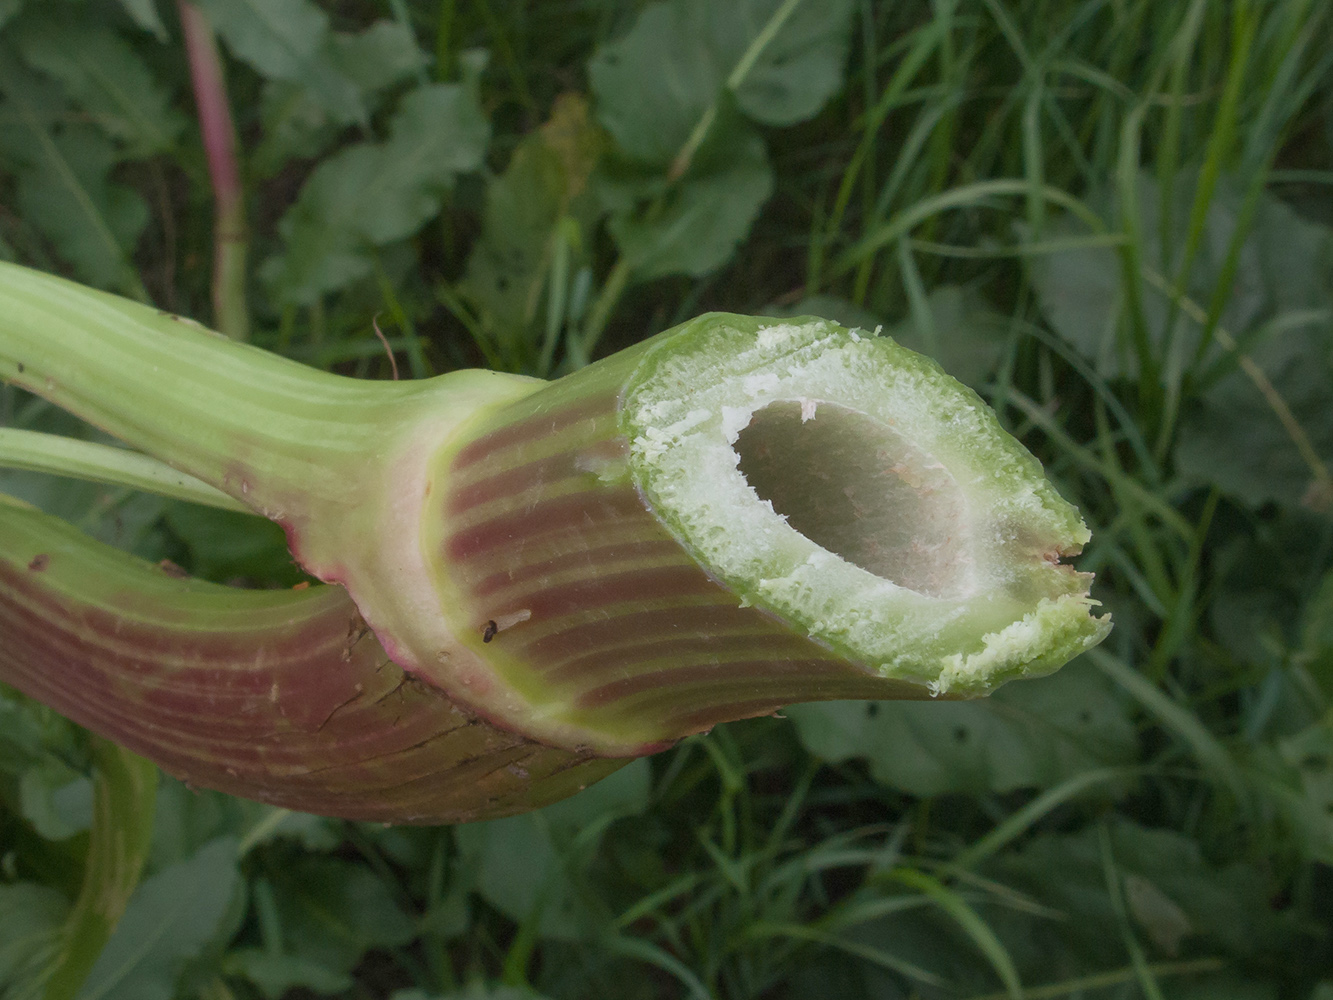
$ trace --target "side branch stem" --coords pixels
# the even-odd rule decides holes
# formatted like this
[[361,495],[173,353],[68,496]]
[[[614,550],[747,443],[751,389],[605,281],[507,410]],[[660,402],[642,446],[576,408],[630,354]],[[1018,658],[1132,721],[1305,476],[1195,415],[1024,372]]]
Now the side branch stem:
[[249,324],[245,285],[248,238],[243,187],[240,174],[235,130],[229,103],[223,66],[213,30],[205,14],[187,0],[177,0],[215,204],[214,269],[212,293],[215,323],[220,330],[233,340],[248,340]]
[[50,400],[130,445],[224,491],[257,510],[269,502],[273,491],[336,496],[346,491],[349,464],[372,452],[404,402],[424,391],[428,383],[365,382],[324,373],[228,339],[181,318],[42,273],[0,262],[0,378]]
[[0,428],[0,467],[65,476],[116,486],[126,487],[167,497],[238,512],[250,512],[249,508],[213,487],[141,453],[118,447],[62,436],[15,428]]

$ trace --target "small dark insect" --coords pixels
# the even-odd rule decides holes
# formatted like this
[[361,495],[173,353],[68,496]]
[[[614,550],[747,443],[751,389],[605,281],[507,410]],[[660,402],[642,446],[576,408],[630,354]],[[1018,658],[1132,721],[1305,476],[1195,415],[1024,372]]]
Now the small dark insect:
[[25,364],[21,362],[17,362],[17,372],[22,375],[26,370]]
[[483,631],[483,642],[488,643],[494,638],[498,631],[498,627],[495,620],[488,620]]
[[184,579],[189,576],[188,572],[177,564],[168,559],[164,559],[159,562],[158,567],[163,573],[170,577],[177,579]]

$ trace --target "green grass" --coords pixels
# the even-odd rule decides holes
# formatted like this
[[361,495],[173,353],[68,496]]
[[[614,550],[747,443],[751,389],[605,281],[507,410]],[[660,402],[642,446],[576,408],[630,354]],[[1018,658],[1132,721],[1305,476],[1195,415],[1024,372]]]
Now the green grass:
[[[601,95],[560,134],[541,130],[562,94],[590,95],[588,59],[631,32],[646,4],[346,0],[322,5],[336,31],[359,32],[380,18],[409,28],[425,59],[365,98],[365,119],[332,120],[304,80],[237,56],[218,16],[245,157],[254,342],[362,378],[390,375],[375,317],[408,378],[486,362],[545,376],[708,309],[813,311],[885,330],[932,354],[988,398],[1094,530],[1081,563],[1118,626],[1104,647],[1065,669],[1074,680],[1028,682],[976,706],[885,706],[856,724],[817,708],[717,729],[543,813],[456,830],[385,829],[287,815],[163,781],[147,872],[168,887],[191,873],[201,847],[232,837],[232,869],[173,891],[224,894],[208,934],[169,936],[141,971],[177,997],[434,996],[687,998],[1268,998],[1328,1000],[1333,980],[1333,496],[1333,9],[1318,0],[898,0],[848,0],[847,62],[822,106],[779,126],[716,94],[685,131],[691,170],[630,156],[594,124],[616,98],[628,122],[668,88],[654,78]],[[161,92],[167,143],[136,154],[132,131],[78,88],[77,74],[36,58],[27,32],[62,0],[0,5],[0,253],[121,291],[141,285],[160,306],[209,320],[212,210],[182,52],[128,19],[142,5],[89,1],[86,24],[115,36]],[[474,48],[490,52],[475,93],[493,134],[476,161],[436,190],[420,226],[382,241],[347,243],[364,269],[303,299],[265,262],[322,247],[290,243],[280,222],[315,167],[349,144],[386,140],[398,97],[429,80],[466,80]],[[83,880],[91,758],[83,734],[6,689],[0,692],[0,998],[17,997],[52,941]],[[179,516],[157,499],[2,472],[0,486],[143,554],[262,583],[289,570],[267,535],[234,560],[236,523]],[[653,240],[696,207],[736,239],[706,260],[707,231],[690,229],[672,267],[616,238],[623,224]],[[478,246],[512,252],[486,225],[497,191],[511,198],[508,231],[531,258],[497,257],[503,282],[483,287]],[[746,196],[745,135],[763,146],[774,191],[754,218],[725,219]],[[0,387],[0,425],[80,433],[40,402]],[[549,190],[509,167],[521,154],[557,164]],[[837,754],[813,735],[822,721],[845,734]],[[762,23],[780,4],[751,2]],[[279,28],[298,3],[273,5]]]

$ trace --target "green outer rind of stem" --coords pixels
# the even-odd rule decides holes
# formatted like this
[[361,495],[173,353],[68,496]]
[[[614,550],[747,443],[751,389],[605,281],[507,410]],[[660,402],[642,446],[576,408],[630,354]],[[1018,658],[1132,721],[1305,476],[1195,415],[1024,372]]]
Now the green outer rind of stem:
[[393,662],[495,724],[579,753],[639,755],[727,719],[767,713],[791,702],[837,698],[975,696],[1010,678],[1046,673],[1105,636],[1110,621],[1089,616],[1088,578],[1059,563],[1088,540],[1087,528],[980,400],[928,361],[891,343],[813,319],[775,321],[711,314],[551,383],[470,370],[416,383],[366,383],[315,372],[146,307],[0,263],[0,373],[283,524],[294,554],[314,576],[344,585]]
[[335,586],[293,591],[241,591],[178,576],[85,537],[57,519],[6,500],[0,512],[0,679],[100,734],[134,750],[183,780],[283,807],[349,818],[400,823],[459,822],[526,811],[574,793],[625,763],[545,746],[486,723],[451,703],[439,690],[414,680],[388,659],[344,592]]
[[[645,752],[724,718],[775,710],[817,685],[827,698],[895,694],[863,673],[818,651],[782,662],[752,659],[748,673],[726,681],[730,687],[753,687],[757,675],[777,672],[783,680],[751,692],[743,707],[723,716],[698,701],[674,729],[655,726],[652,739],[637,738],[617,719],[618,735],[579,722],[580,705],[568,719],[560,705],[534,696],[525,681],[517,689],[493,666],[500,648],[481,645],[482,632],[435,589],[438,575],[421,537],[421,520],[438,454],[462,447],[470,434],[481,433],[491,412],[542,389],[546,383],[484,372],[460,372],[419,383],[365,383],[317,372],[208,332],[197,324],[27,269],[0,264],[0,375],[49,399],[133,445],[213,485],[283,525],[296,558],[320,580],[344,584],[393,661],[494,722],[552,744],[629,755]],[[805,665],[851,682],[831,684],[798,677]],[[624,358],[602,364],[615,366],[621,384],[632,370]],[[735,602],[715,588],[705,603]],[[707,631],[706,618],[680,626]],[[739,695],[730,692],[723,703],[736,706]],[[705,657],[696,668],[719,667]]]
[[986,403],[930,360],[891,341],[811,317],[777,321],[712,313],[685,324],[653,347],[628,388],[624,417],[633,477],[660,517],[710,571],[745,601],[765,608],[818,641],[883,676],[922,685],[932,694],[983,695],[1007,680],[1048,673],[1105,638],[1111,621],[1090,616],[1090,577],[1059,561],[1080,552],[1090,536],[1077,511],[1054,491],[1035,458],[1005,432]]
[[427,419],[442,433],[479,408],[523,394],[542,384],[538,380],[470,370],[419,382],[362,381],[321,372],[246,344],[237,344],[191,320],[27,268],[0,261],[0,378],[48,399],[134,447],[225,492],[252,509],[299,532],[310,522],[334,522],[385,489],[381,459],[387,446]]

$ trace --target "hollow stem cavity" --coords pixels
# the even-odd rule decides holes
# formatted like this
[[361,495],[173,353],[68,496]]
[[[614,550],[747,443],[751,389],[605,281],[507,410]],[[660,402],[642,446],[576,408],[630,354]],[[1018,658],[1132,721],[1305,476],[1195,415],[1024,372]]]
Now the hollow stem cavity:
[[739,470],[760,500],[767,501],[789,526],[825,550],[900,587],[935,598],[964,598],[977,590],[966,501],[958,484],[945,466],[884,423],[841,405],[819,399],[775,401],[756,411],[733,445],[739,457]]

